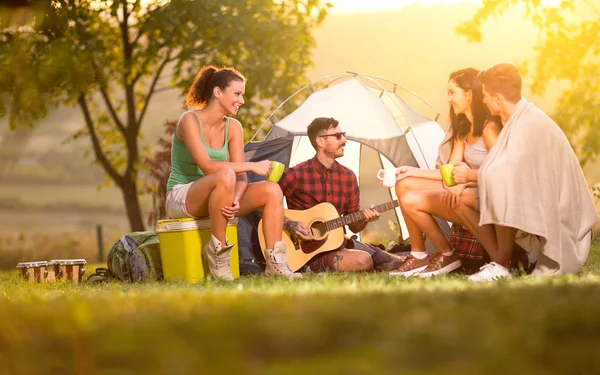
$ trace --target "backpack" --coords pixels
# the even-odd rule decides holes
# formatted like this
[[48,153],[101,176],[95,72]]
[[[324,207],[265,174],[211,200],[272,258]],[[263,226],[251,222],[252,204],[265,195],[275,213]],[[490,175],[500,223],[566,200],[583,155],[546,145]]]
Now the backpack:
[[241,275],[259,275],[264,273],[266,265],[258,239],[258,224],[262,216],[256,211],[238,219],[237,229],[238,239],[239,269]]
[[96,273],[89,276],[87,281],[91,283],[109,281],[117,279],[123,282],[132,282],[155,281],[163,279],[162,266],[158,236],[156,232],[150,231],[140,231],[131,233],[122,237],[111,246],[107,258],[107,262],[108,268],[100,268],[96,269]]

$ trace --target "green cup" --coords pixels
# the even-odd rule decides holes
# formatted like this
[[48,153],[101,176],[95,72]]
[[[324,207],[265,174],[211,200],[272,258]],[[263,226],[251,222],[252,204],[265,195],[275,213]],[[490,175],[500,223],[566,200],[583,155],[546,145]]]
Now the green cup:
[[456,183],[453,175],[454,165],[452,164],[445,164],[440,167],[440,171],[444,182],[446,186],[452,186],[456,185]]
[[285,164],[275,161],[271,161],[271,170],[266,180],[277,183],[281,177],[285,168]]

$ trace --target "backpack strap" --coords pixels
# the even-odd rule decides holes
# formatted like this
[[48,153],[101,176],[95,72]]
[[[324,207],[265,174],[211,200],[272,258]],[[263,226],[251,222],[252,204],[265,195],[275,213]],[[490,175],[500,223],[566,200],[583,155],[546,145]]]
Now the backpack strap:
[[111,271],[106,268],[102,268],[98,267],[100,268],[96,268],[95,273],[87,277],[86,283],[94,284],[105,283],[109,282],[115,278]]
[[132,239],[128,236],[126,235],[121,237],[119,241],[120,241],[126,251],[130,253],[133,253],[135,249],[137,249],[139,245]]

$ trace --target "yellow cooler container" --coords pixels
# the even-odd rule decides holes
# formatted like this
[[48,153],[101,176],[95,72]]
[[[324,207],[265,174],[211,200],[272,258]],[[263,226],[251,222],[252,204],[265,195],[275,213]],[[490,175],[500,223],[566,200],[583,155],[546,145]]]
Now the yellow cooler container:
[[[205,219],[184,218],[178,219],[161,220],[157,222],[157,231],[159,238],[164,280],[184,280],[192,283],[196,283],[204,279],[205,275],[210,275],[208,265],[201,255],[202,246],[210,241],[211,237],[210,219]],[[226,230],[227,243],[234,243],[231,253],[230,266],[234,278],[239,278],[239,263],[237,229],[237,218],[228,223]]]

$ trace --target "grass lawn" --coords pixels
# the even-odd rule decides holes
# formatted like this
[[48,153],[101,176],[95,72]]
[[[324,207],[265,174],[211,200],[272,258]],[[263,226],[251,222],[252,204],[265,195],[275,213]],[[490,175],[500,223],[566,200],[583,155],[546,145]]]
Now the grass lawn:
[[179,283],[87,285],[50,284],[34,285],[19,282],[15,272],[0,274],[0,374],[272,374],[300,374],[323,373],[349,374],[598,374],[600,370],[600,242],[596,241],[584,270],[579,275],[540,280],[528,277],[481,285],[469,284],[464,276],[456,275],[428,280],[393,278],[383,274],[331,274],[309,275],[299,282],[248,276],[231,283],[210,281],[195,285]]

